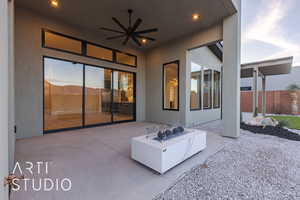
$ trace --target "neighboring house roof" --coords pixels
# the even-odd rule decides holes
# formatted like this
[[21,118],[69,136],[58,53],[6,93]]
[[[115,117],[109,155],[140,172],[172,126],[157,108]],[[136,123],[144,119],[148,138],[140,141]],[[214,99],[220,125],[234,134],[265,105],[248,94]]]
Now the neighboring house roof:
[[252,77],[253,75],[253,70],[257,68],[261,74],[265,76],[269,76],[285,74],[289,74],[291,71],[293,61],[293,57],[286,57],[284,58],[283,58],[268,60],[257,62],[248,63],[244,64],[241,65],[241,77],[243,78]]
[[[275,76],[271,76],[267,77],[267,79],[266,90],[271,91],[282,90],[286,90],[287,87],[291,84],[299,84],[300,86],[300,78],[299,80],[300,74],[300,66],[296,66],[298,67],[292,67],[291,72],[290,74],[279,75]],[[253,82],[252,78],[242,78],[241,81],[241,87],[244,88],[248,87],[252,88]],[[261,81],[258,81],[258,88],[261,88]]]

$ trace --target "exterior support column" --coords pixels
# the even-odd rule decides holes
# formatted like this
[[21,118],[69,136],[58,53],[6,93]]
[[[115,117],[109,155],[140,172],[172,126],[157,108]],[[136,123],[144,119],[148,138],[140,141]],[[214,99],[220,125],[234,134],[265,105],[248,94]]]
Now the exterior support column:
[[253,99],[252,103],[253,109],[253,117],[257,117],[258,115],[258,68],[255,68],[253,71],[253,84],[252,95]]
[[262,76],[262,113],[265,118],[266,115],[266,76]]
[[240,74],[241,68],[240,57],[241,35],[241,17],[240,13],[241,9],[241,0],[235,0],[235,5],[238,12],[235,14],[226,18],[223,22],[223,80],[223,92],[222,96],[223,102],[222,106],[223,114],[223,121],[224,127],[223,136],[235,138],[239,137],[240,133]]
[[8,144],[9,148],[9,169],[12,171],[15,163],[14,155],[15,153],[15,94],[14,78],[15,72],[15,61],[14,63],[15,58],[14,53],[15,55],[14,44],[14,40],[15,40],[14,36],[15,31],[14,27],[15,17],[14,19],[15,11],[14,13],[15,7],[15,0],[10,0],[8,3],[8,29],[9,37],[8,35],[9,47],[8,49],[9,53],[9,73],[9,94],[8,92],[9,98],[9,102],[8,100],[9,105],[8,110],[9,108],[8,119],[9,119],[8,126],[9,134],[8,138],[9,142]]

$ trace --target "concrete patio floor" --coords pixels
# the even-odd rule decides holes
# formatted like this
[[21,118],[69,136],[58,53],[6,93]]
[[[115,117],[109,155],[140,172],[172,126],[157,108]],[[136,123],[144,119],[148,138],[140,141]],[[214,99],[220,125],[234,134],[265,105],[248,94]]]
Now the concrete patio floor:
[[16,159],[22,166],[27,161],[35,162],[42,161],[46,161],[50,162],[48,175],[44,173],[31,175],[27,173],[26,178],[32,178],[37,179],[46,177],[54,179],[68,177],[72,182],[72,190],[68,192],[57,191],[47,192],[38,191],[34,192],[31,188],[27,191],[12,192],[12,200],[44,199],[59,200],[97,199],[102,200],[142,200],[152,199],[157,195],[168,188],[172,184],[185,172],[196,166],[202,164],[210,156],[214,154],[222,148],[228,142],[232,141],[232,139],[221,137],[222,127],[221,121],[217,121],[196,127],[208,131],[207,138],[207,148],[201,152],[161,176],[152,170],[130,159],[130,139],[135,136],[144,135],[146,131],[145,128],[154,125],[150,123],[140,122],[113,125],[56,133],[34,138],[17,140],[16,145]]

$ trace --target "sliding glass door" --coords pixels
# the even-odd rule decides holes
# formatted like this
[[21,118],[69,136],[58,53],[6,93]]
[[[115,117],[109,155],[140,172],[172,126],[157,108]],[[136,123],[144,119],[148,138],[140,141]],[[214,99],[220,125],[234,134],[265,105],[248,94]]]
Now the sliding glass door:
[[90,66],[85,66],[85,117],[84,119],[85,125],[93,125],[112,122],[111,104],[112,86],[112,70],[108,69],[99,68]]
[[123,121],[134,120],[135,116],[135,96],[134,92],[135,90],[134,75],[135,74],[127,72],[115,71],[113,73],[113,121],[117,122],[118,121]]
[[44,129],[45,131],[77,127],[81,127],[83,122],[82,119],[83,87],[83,65],[59,60],[45,58],[44,63]]
[[135,120],[135,74],[130,72],[126,72],[87,65],[44,57],[44,132],[96,125]]

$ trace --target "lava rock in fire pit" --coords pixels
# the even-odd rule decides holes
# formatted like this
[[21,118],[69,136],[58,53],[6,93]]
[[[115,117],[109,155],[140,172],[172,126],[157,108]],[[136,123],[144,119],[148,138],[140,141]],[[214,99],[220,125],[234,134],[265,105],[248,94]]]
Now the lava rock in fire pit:
[[184,132],[184,128],[182,126],[178,126],[177,128],[180,132]]
[[174,133],[172,134],[176,134],[180,132],[178,128],[176,128],[178,127],[174,128],[172,132]]
[[159,131],[157,135],[157,137],[161,140],[165,139],[167,136],[165,133],[166,132],[163,132]]
[[167,129],[164,133],[167,137],[171,136],[173,133],[171,130]]
[[180,126],[173,129],[173,134],[175,134],[179,133],[184,132],[184,128]]

